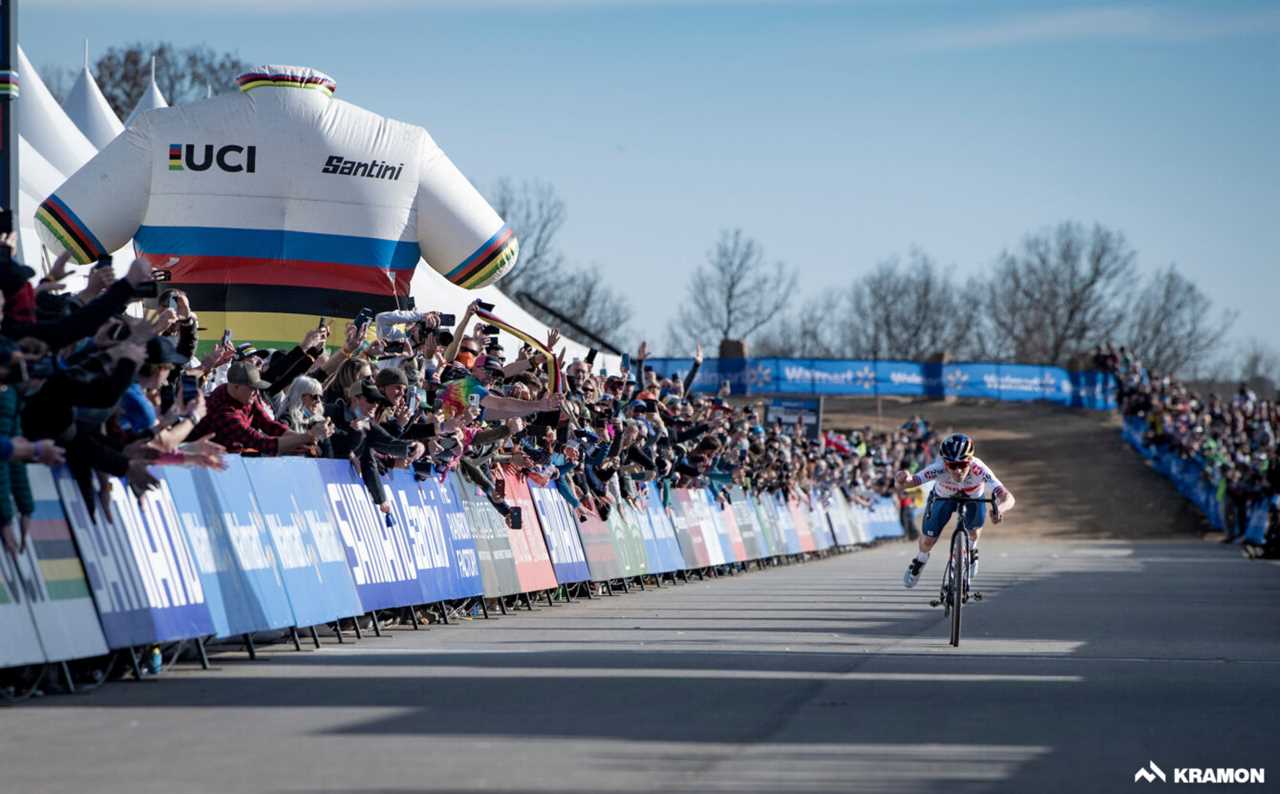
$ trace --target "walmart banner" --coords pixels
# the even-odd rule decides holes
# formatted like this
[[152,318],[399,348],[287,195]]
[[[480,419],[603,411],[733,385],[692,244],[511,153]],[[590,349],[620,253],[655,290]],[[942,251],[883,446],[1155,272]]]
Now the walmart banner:
[[[1112,382],[1097,372],[1071,372],[1061,367],[988,363],[961,363],[935,364],[901,361],[760,358],[736,360],[705,359],[692,387],[697,391],[716,392],[726,380],[735,395],[768,394],[803,394],[862,397],[884,395],[942,398],[950,396],[1015,401],[1039,400],[1075,407],[1106,409],[1114,407]],[[688,374],[693,359],[662,358],[650,360],[646,363],[662,376]]]

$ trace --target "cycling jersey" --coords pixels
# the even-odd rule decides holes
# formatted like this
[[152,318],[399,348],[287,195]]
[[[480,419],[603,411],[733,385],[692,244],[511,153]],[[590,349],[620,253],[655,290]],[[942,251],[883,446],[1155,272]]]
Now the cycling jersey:
[[981,498],[984,494],[984,487],[989,485],[992,492],[1003,487],[1001,482],[981,459],[974,457],[963,479],[958,481],[946,468],[942,459],[936,460],[917,473],[922,482],[935,482],[933,494],[940,497],[949,497],[961,494],[966,497]]

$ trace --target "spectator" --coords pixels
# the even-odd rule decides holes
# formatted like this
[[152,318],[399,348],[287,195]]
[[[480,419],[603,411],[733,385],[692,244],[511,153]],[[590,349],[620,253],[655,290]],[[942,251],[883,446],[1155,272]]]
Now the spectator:
[[210,434],[214,442],[233,452],[253,451],[266,456],[297,454],[329,437],[330,427],[325,423],[317,423],[304,432],[294,432],[285,424],[271,417],[261,395],[272,384],[262,379],[256,366],[246,361],[232,363],[227,373],[227,382],[216,389],[208,400],[207,415],[192,431],[197,438]]

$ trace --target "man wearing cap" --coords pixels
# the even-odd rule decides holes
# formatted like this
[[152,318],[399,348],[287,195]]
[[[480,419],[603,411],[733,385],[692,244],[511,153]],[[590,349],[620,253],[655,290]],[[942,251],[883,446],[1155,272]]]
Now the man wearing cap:
[[289,431],[288,426],[271,418],[259,392],[270,387],[270,383],[262,379],[256,366],[248,361],[235,361],[228,369],[227,382],[216,389],[208,399],[206,417],[196,425],[191,437],[200,438],[213,433],[213,441],[224,446],[230,453],[253,449],[265,456],[294,454],[327,438],[332,430],[327,423],[315,424],[305,434]]

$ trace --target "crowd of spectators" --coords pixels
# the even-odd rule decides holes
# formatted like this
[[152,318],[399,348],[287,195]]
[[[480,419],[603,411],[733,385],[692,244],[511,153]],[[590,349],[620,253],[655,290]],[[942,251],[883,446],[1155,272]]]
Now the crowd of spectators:
[[1233,395],[1200,394],[1167,373],[1148,371],[1128,349],[1107,344],[1095,351],[1095,365],[1115,382],[1117,404],[1125,418],[1138,417],[1145,423],[1144,441],[1202,465],[1202,475],[1217,487],[1223,508],[1224,542],[1243,542],[1250,510],[1262,502],[1269,505],[1268,544],[1275,544],[1280,514],[1280,447],[1276,442],[1280,413],[1274,400],[1262,399],[1243,382]]
[[873,433],[870,428],[809,438],[801,424],[767,423],[761,404],[731,405],[726,395],[689,394],[702,357],[684,377],[661,377],[646,365],[644,344],[627,369],[611,372],[595,367],[594,355],[566,362],[554,329],[546,340],[507,351],[485,312],[493,308],[477,300],[460,319],[432,311],[363,312],[339,330],[322,321],[289,349],[260,349],[229,337],[202,341],[199,318],[181,289],[169,288],[139,259],[118,279],[108,260],[93,268],[84,291],[64,290],[69,259],[61,256],[37,284],[32,270],[12,259],[12,236],[0,248],[0,382],[0,523],[6,548],[23,548],[33,507],[24,467],[28,461],[67,465],[92,509],[101,509],[118,479],[139,495],[158,484],[149,466],[165,464],[221,468],[225,453],[325,457],[351,460],[380,510],[391,513],[380,475],[393,468],[411,469],[419,478],[442,477],[454,469],[479,486],[513,529],[524,526],[520,510],[505,499],[505,484],[513,476],[554,485],[583,520],[590,512],[606,519],[619,498],[641,501],[646,480],[663,487],[710,487],[728,501],[734,486],[795,495],[838,488],[855,504],[893,494],[892,472],[923,465],[932,453],[933,434],[918,417],[892,433]]

